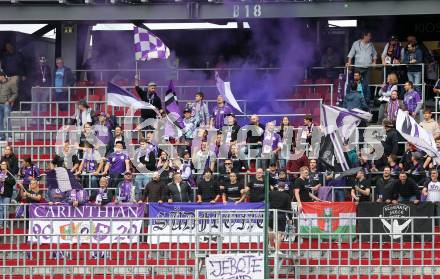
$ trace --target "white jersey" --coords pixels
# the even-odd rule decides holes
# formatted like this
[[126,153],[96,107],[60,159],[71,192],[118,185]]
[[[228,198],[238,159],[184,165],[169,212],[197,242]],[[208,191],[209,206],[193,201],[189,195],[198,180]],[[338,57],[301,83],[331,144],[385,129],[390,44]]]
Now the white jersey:
[[436,202],[440,201],[440,181],[434,182],[435,181],[431,181],[425,186],[428,190],[427,201]]

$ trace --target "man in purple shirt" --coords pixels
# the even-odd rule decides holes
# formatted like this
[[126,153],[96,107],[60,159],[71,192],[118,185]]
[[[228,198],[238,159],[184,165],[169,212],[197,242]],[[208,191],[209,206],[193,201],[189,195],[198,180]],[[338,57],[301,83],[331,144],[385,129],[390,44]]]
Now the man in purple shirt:
[[215,106],[212,112],[211,119],[211,126],[212,126],[217,129],[222,129],[224,123],[225,125],[224,120],[227,115],[232,113],[232,109],[226,104],[223,98],[220,94],[217,98],[217,106]]
[[102,176],[107,176],[107,173],[110,177],[109,188],[115,188],[122,179],[122,173],[130,172],[130,160],[127,154],[123,152],[123,142],[119,141],[115,143],[114,151],[115,151],[108,156],[106,165]]
[[403,102],[409,113],[414,117],[418,114],[420,110],[422,105],[420,93],[416,91],[415,92],[413,82],[409,81],[407,81],[404,85],[405,93]]
[[20,175],[23,179],[23,183],[22,184],[27,187],[32,179],[36,179],[38,180],[40,176],[40,171],[38,167],[34,165],[31,159],[32,158],[24,158],[22,161],[22,167],[20,170]]

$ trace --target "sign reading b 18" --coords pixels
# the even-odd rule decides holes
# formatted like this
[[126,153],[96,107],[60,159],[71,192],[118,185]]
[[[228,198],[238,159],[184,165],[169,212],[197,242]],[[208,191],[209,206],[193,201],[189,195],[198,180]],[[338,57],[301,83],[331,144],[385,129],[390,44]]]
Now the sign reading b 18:
[[250,18],[254,17],[257,18],[262,16],[262,7],[259,3],[254,5],[234,5],[233,8],[233,17],[236,18]]

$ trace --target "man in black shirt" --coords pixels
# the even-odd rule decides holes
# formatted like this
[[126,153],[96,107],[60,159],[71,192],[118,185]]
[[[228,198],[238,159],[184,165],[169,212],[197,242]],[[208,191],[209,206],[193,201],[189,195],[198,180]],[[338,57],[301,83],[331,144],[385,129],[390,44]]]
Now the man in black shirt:
[[163,201],[164,194],[165,190],[165,186],[163,182],[160,180],[160,176],[158,172],[156,170],[153,174],[153,179],[148,183],[147,183],[143,192],[143,196],[142,201],[147,202],[155,202],[162,203]]
[[399,175],[399,180],[394,181],[393,189],[390,194],[386,201],[388,204],[391,200],[395,204],[398,202],[407,202],[412,201],[416,204],[418,204],[420,199],[420,192],[417,184],[413,179],[408,177],[407,173],[401,172]]
[[250,202],[260,202],[264,201],[265,197],[264,176],[263,178],[264,170],[260,168],[256,170],[256,174],[254,180],[253,178],[246,187],[245,189],[246,193],[248,193]]
[[385,118],[382,122],[384,128],[386,132],[385,138],[382,142],[382,143],[384,150],[384,157],[387,157],[392,154],[397,155],[399,155],[399,144],[398,146],[399,139],[399,135],[395,128],[394,128],[393,124],[390,120],[386,119]]
[[298,202],[297,203],[299,213],[300,212],[302,211],[302,202],[310,202],[314,200],[316,201],[320,201],[320,199],[312,194],[310,190],[309,172],[308,167],[304,166],[300,168],[300,176],[295,180],[293,188],[294,188],[294,201]]
[[[159,112],[160,113],[162,113],[162,104],[159,96],[157,96],[156,91],[156,86],[157,86],[155,82],[149,82],[147,87],[147,91],[142,90],[139,86],[139,80],[136,79],[135,83],[135,87],[136,91],[139,95],[142,100],[143,101],[153,105]],[[150,109],[142,109],[141,112],[141,123],[150,118],[156,119],[157,115],[157,114],[154,110]],[[147,125],[150,126],[152,125]]]
[[225,183],[225,184],[220,186],[220,190],[222,194],[222,199],[225,204],[228,201],[239,203],[243,201],[245,199],[245,195],[243,195],[243,184],[239,181],[236,173],[232,172],[231,172],[228,179]]
[[274,222],[275,214],[273,210],[280,210],[292,212],[292,209],[289,195],[285,192],[284,183],[280,183],[277,188],[279,190],[271,191],[269,194],[269,205],[271,210],[270,214],[269,223],[269,227],[271,232],[269,236],[269,242],[272,247],[276,247],[279,252],[282,237],[286,227],[286,222],[288,218],[291,223],[291,214],[287,214],[283,212],[278,211],[276,215],[277,220],[277,224],[276,233],[274,233]]
[[385,166],[383,170],[383,176],[378,179],[376,183],[375,198],[376,202],[383,202],[389,195],[390,191],[392,191],[393,184],[395,180],[392,178],[391,173],[391,169],[389,166]]
[[218,198],[219,200],[220,196],[220,190],[218,185],[215,181],[212,175],[212,171],[210,169],[206,169],[203,174],[202,178],[198,184],[197,193],[197,202],[199,203],[204,202],[208,202],[215,203]]
[[353,200],[356,204],[359,202],[366,202],[370,201],[371,189],[370,181],[366,178],[365,171],[362,169],[356,173],[356,178],[354,186],[352,186],[351,195]]

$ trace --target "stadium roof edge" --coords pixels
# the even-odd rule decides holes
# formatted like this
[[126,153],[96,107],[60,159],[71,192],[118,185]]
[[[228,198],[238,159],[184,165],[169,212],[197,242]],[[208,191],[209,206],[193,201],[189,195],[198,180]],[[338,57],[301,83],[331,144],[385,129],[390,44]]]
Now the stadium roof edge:
[[415,1],[362,1],[340,2],[279,2],[241,2],[224,4],[220,3],[199,2],[160,4],[149,3],[140,5],[110,5],[104,6],[82,5],[59,5],[17,4],[0,4],[0,22],[15,23],[19,22],[52,21],[68,21],[75,22],[79,21],[112,22],[139,20],[157,21],[176,20],[210,20],[214,19],[243,20],[270,18],[345,17],[407,15],[417,15],[440,14],[440,7],[438,0],[419,0]]

